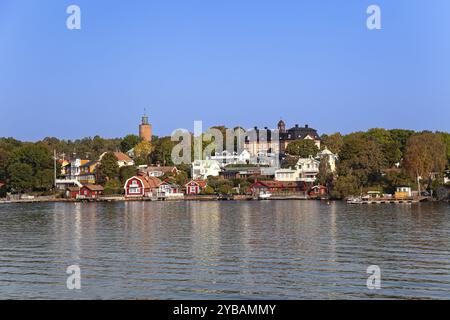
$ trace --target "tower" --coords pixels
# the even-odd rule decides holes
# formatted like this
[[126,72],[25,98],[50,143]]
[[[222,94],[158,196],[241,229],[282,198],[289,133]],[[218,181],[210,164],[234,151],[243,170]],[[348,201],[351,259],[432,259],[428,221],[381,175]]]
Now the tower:
[[278,128],[280,133],[285,133],[286,129],[284,128],[286,128],[285,124],[283,120],[280,120],[278,123]]
[[144,116],[142,116],[142,121],[140,125],[139,126],[139,137],[142,139],[140,140],[151,142],[152,136],[152,127],[148,120],[148,116],[144,114]]

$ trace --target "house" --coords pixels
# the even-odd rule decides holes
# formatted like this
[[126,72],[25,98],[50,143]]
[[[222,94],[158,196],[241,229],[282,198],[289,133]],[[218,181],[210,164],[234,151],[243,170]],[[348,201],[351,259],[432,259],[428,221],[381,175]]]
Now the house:
[[80,193],[80,187],[76,186],[70,186],[66,188],[66,190],[65,194],[66,198],[71,199],[77,199]]
[[80,166],[80,172],[78,177],[78,181],[83,184],[95,184],[96,182],[96,169],[99,163],[97,160],[92,160],[86,163],[85,163]]
[[289,182],[300,181],[310,183],[314,183],[319,172],[320,162],[311,156],[308,158],[299,158],[294,168],[284,169],[280,169],[275,171],[275,180],[278,181]]
[[195,195],[200,194],[203,189],[206,188],[207,184],[206,181],[202,180],[190,180],[185,186],[185,191],[187,195]]
[[96,199],[103,195],[104,189],[102,185],[87,184],[80,188],[78,199]]
[[86,164],[90,162],[90,160],[77,158],[70,161],[70,165],[65,166],[65,176],[66,180],[74,180],[79,181],[81,172],[81,167]]
[[207,157],[208,160],[215,160],[219,162],[222,168],[230,164],[249,164],[251,159],[251,157],[250,153],[246,150],[244,150],[239,154],[236,152],[232,152],[224,151],[220,153],[217,153],[216,152],[214,156]]
[[412,196],[412,191],[411,187],[407,186],[399,186],[396,188],[395,197],[396,199],[400,199],[411,198]]
[[278,123],[279,136],[280,142],[280,151],[283,155],[287,146],[292,142],[302,140],[310,140],[314,142],[318,149],[322,148],[321,147],[321,141],[320,137],[317,132],[317,130],[312,128],[307,124],[303,127],[302,127],[297,124],[293,127],[289,129],[286,129],[285,121],[281,120]]
[[125,197],[129,198],[138,197],[151,197],[153,193],[157,191],[161,182],[159,178],[149,176],[143,173],[141,173],[128,179],[125,183],[124,187],[125,193]]
[[338,156],[330,151],[326,146],[325,148],[318,153],[316,157],[316,159],[320,161],[323,159],[327,159],[330,170],[333,173],[335,173],[337,168],[336,164],[338,160]]
[[264,127],[264,129],[259,129],[258,127],[254,127],[254,128],[246,132],[244,148],[250,155],[250,163],[255,164],[268,164],[274,160],[278,162],[280,151],[280,141],[279,132],[276,130],[271,130],[267,127]]
[[316,185],[312,187],[311,188],[308,194],[311,198],[319,198],[327,195],[328,193],[328,188],[325,186],[320,185]]
[[305,192],[307,189],[306,183],[301,181],[295,182],[284,182],[269,180],[265,181],[257,181],[251,185],[250,189],[253,194],[258,194],[262,192],[278,193],[279,192]]
[[147,175],[155,177],[161,177],[167,174],[172,174],[170,175],[176,176],[179,172],[179,170],[174,166],[148,166],[142,171],[147,173]]
[[168,198],[181,198],[185,195],[184,194],[180,192],[180,188],[177,184],[171,183],[167,181],[164,181],[159,185],[158,189],[156,193],[157,197]]
[[192,178],[195,180],[205,180],[209,177],[212,176],[214,177],[219,175],[221,171],[220,163],[218,161],[214,160],[195,160],[192,164]]
[[[112,153],[116,156],[117,160],[118,158],[117,163],[119,167],[120,168],[126,166],[134,166],[134,162],[127,154],[120,152],[114,152]],[[100,162],[107,152],[105,152],[100,156],[99,161]]]

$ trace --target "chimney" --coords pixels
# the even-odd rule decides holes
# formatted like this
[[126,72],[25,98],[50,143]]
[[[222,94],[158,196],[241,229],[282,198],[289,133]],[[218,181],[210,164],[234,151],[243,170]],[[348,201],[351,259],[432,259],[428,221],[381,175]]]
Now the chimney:
[[297,124],[295,124],[295,127],[298,128],[300,126]]
[[305,128],[309,128],[309,125],[307,124],[306,123]]

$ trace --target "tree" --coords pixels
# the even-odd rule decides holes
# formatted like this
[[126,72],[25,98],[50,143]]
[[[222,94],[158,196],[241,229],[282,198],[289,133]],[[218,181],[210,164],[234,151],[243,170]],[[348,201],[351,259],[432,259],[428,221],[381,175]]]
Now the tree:
[[29,164],[21,163],[13,163],[8,168],[8,183],[10,187],[13,192],[23,193],[24,192],[31,191],[33,187],[34,183],[33,172],[33,168]]
[[142,141],[135,146],[134,151],[135,156],[139,158],[146,159],[148,163],[149,156],[153,150],[152,145],[150,142],[143,140],[145,141]]
[[333,187],[333,189],[331,193],[331,196],[336,199],[343,199],[349,196],[353,196],[358,194],[359,192],[359,183],[358,178],[352,175],[348,175],[346,176],[342,176],[338,177],[336,182]]
[[317,182],[321,185],[329,187],[332,183],[334,178],[334,175],[331,169],[328,156],[324,156],[320,161],[319,168],[319,172],[317,176]]
[[124,185],[127,180],[135,175],[136,175],[136,168],[133,166],[124,166],[119,169],[119,178],[122,185]]
[[381,170],[383,161],[383,157],[379,145],[372,139],[366,136],[364,133],[358,132],[345,136],[344,141],[340,154],[340,163],[338,167],[338,172],[340,176],[353,175],[357,180],[359,186],[367,186],[379,180],[381,176]]
[[422,179],[427,179],[434,172],[440,173],[444,171],[447,163],[447,149],[445,144],[440,135],[427,131],[413,135],[408,141],[406,147],[404,159],[404,167],[407,173],[413,178],[422,177]]
[[122,152],[127,152],[132,149],[140,142],[140,138],[136,135],[134,135],[130,134],[130,135],[125,136],[122,140],[120,144],[120,148]]
[[373,139],[377,143],[378,143],[382,152],[383,156],[383,167],[392,167],[396,163],[400,161],[402,154],[400,147],[400,143],[394,140],[390,131],[380,128],[372,128],[367,133],[368,137]]
[[111,152],[107,152],[102,158],[97,168],[97,180],[100,184],[104,184],[109,180],[116,179],[118,176],[119,171],[119,167],[117,162],[118,160],[116,156]]
[[104,191],[105,195],[109,195],[120,194],[122,189],[122,186],[117,178],[115,178],[107,181],[104,187]]
[[34,184],[34,188],[37,190],[43,191],[47,191],[52,189],[54,185],[54,174],[53,170],[49,169],[43,169],[45,170],[38,171],[35,175]]
[[3,148],[1,146],[0,148],[0,181],[3,182],[6,180],[7,172],[7,165],[9,161],[9,152]]
[[322,138],[322,145],[327,147],[329,150],[335,154],[339,154],[344,142],[343,140],[343,136],[339,132],[331,135],[325,135],[327,134],[322,135],[321,140]]
[[406,144],[409,139],[415,132],[411,130],[395,129],[389,130],[389,131],[394,142],[395,141],[398,145],[399,149],[403,157],[406,147]]
[[175,180],[177,184],[181,186],[185,185],[188,181],[188,174],[186,172],[182,171],[181,171],[175,176]]
[[290,155],[299,156],[303,158],[306,158],[310,156],[316,156],[319,150],[315,144],[313,140],[309,140],[305,139],[304,140],[300,140],[289,143],[287,147],[286,148],[286,152]]
[[160,163],[164,166],[171,165],[173,165],[172,158],[171,160],[171,155],[173,147],[178,143],[176,142],[171,141],[171,137],[161,137],[163,138],[158,138],[153,142],[155,147],[152,151],[150,156],[152,163]]

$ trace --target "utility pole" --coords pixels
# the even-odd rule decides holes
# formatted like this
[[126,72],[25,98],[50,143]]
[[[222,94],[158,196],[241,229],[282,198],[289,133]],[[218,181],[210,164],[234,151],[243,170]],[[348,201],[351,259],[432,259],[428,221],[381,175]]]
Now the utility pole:
[[56,192],[56,176],[57,178],[56,169],[56,149],[54,149],[54,187]]

